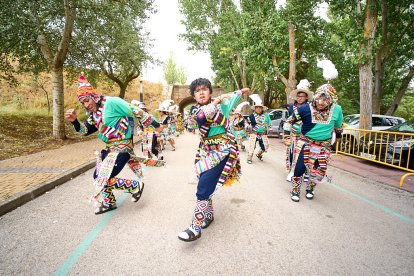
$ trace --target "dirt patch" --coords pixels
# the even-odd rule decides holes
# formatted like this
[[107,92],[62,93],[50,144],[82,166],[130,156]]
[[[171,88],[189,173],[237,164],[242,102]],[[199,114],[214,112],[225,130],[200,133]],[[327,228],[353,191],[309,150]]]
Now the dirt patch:
[[2,114],[0,116],[0,160],[5,160],[13,157],[22,156],[45,150],[58,148],[62,146],[90,139],[96,138],[96,135],[92,135],[87,137],[77,134],[69,123],[65,123],[65,132],[68,139],[61,140],[52,138],[52,116],[31,115],[29,116]]

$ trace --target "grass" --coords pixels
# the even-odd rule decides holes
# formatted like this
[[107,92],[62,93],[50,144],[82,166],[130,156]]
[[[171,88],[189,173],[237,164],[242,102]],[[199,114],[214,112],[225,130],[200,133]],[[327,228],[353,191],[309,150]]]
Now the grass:
[[80,135],[75,132],[70,124],[65,122],[65,131],[67,138],[66,140],[54,139],[52,136],[52,115],[48,114],[47,109],[41,109],[19,110],[12,106],[2,106],[0,109],[0,161],[14,157],[21,156],[45,150],[58,148],[65,145],[97,137],[94,135],[87,137]]

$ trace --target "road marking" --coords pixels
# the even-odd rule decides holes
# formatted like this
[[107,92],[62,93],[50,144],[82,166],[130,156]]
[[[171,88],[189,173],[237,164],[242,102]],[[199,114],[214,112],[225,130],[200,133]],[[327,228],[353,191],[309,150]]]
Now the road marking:
[[[77,262],[79,259],[88,248],[98,235],[101,233],[105,226],[116,212],[119,209],[116,209],[104,214],[102,218],[88,234],[84,240],[74,249],[71,255],[67,258],[63,264],[54,274],[56,276],[67,275],[68,273]],[[117,202],[117,206],[120,207],[127,196],[127,194],[123,194]]]
[[392,210],[382,205],[375,202],[371,201],[344,188],[331,183],[327,182],[328,185],[345,193],[353,197],[371,205],[372,206],[381,210],[404,221],[412,225],[414,225],[414,219],[411,219]]

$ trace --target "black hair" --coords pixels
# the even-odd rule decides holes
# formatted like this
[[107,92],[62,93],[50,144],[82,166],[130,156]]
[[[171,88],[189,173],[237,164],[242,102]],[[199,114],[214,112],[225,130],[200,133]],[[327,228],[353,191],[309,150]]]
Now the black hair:
[[206,86],[209,90],[211,95],[213,91],[211,83],[208,79],[203,78],[199,78],[191,82],[190,87],[190,92],[191,96],[194,96],[194,93],[197,87],[200,86]]

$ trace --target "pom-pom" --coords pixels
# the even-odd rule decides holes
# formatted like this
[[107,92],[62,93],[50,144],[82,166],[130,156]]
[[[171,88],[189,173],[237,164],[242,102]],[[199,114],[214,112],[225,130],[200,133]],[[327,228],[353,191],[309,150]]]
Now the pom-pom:
[[262,101],[259,95],[257,94],[252,94],[249,96],[253,101],[255,106],[256,105],[262,105]]
[[300,89],[309,90],[311,84],[310,83],[307,79],[302,79],[297,86],[297,89]]
[[318,61],[317,66],[318,67],[323,69],[323,76],[327,81],[335,79],[338,75],[338,72],[333,63],[329,60],[320,60],[322,61]]

